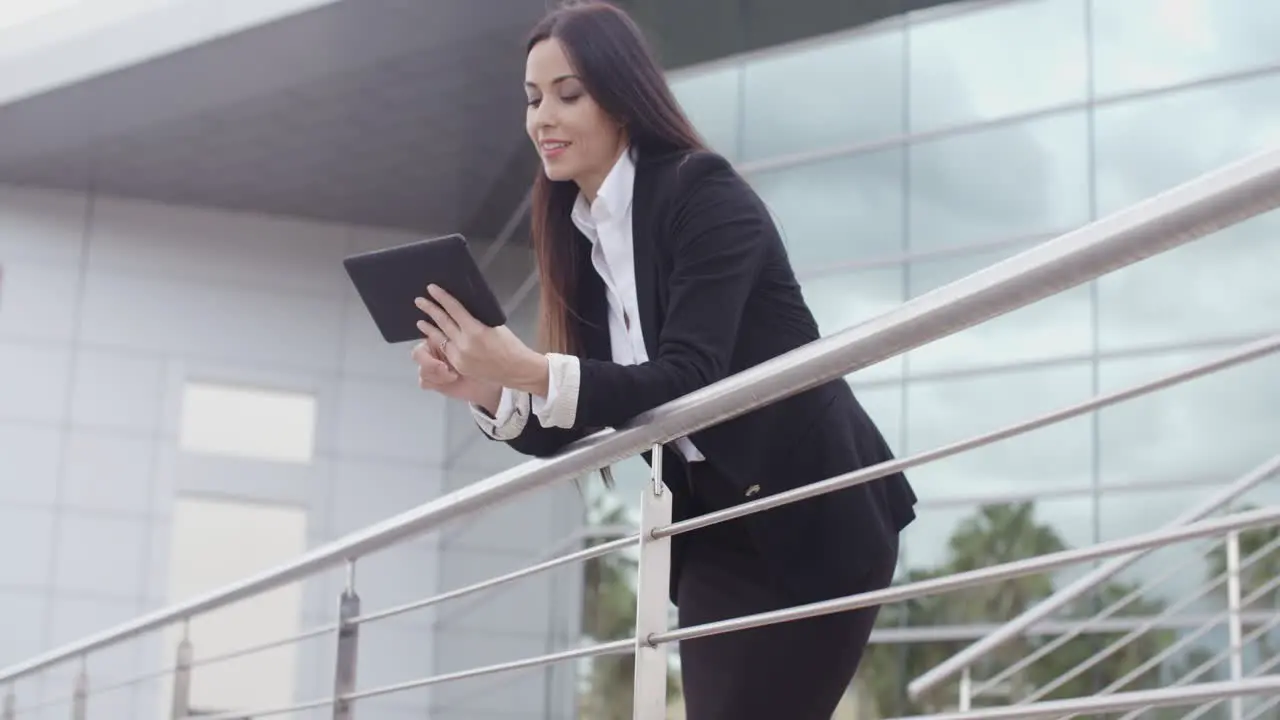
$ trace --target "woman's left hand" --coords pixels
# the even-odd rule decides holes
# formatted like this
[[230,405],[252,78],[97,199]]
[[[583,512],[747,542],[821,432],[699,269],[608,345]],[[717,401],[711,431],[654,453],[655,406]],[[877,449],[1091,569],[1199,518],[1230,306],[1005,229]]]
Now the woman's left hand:
[[527,346],[505,326],[489,327],[477,320],[454,298],[439,286],[428,286],[429,298],[418,297],[414,303],[435,322],[435,326],[421,319],[417,324],[429,342],[440,349],[449,363],[460,375],[543,396],[547,395],[548,365],[546,357]]

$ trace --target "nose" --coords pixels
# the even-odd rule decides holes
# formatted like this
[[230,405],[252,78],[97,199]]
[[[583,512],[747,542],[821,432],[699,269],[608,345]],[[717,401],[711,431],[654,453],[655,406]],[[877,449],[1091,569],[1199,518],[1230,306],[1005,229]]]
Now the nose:
[[554,103],[545,99],[537,105],[534,110],[533,124],[535,128],[543,129],[552,127],[555,123],[555,110],[553,109]]

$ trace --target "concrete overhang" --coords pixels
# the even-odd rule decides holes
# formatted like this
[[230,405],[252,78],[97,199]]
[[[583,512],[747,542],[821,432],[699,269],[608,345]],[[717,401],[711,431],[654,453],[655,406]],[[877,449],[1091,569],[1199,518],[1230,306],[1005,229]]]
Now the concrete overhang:
[[[166,202],[434,232],[460,230],[479,237],[495,236],[522,200],[536,163],[523,135],[523,39],[548,6],[548,0],[112,0],[140,5],[136,12],[115,16],[79,15],[92,1],[0,33],[0,182],[111,194]],[[620,0],[650,32],[667,67],[675,68],[863,24],[945,0]]]

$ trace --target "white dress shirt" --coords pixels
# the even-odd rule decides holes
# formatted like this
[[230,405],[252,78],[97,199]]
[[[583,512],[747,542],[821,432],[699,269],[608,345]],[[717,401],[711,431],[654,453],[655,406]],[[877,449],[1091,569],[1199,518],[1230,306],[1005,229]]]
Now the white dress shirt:
[[[571,214],[572,221],[592,245],[591,258],[594,269],[605,285],[608,308],[608,325],[613,363],[624,365],[642,364],[649,361],[639,318],[634,269],[632,208],[635,168],[631,151],[623,153],[602,184],[594,202],[588,203],[580,193]],[[532,413],[544,427],[571,428],[575,423],[581,377],[579,359],[574,356],[549,353],[549,378],[548,395],[544,398],[506,388],[494,418],[480,408],[472,405],[473,416],[482,430],[495,439],[510,440],[520,435]],[[677,448],[688,461],[695,462],[706,459],[686,437],[677,441]]]

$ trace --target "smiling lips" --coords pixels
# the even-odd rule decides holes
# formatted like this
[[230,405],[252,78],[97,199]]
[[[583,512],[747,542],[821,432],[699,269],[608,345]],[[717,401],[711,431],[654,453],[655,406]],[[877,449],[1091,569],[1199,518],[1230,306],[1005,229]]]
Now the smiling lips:
[[539,148],[544,158],[548,160],[553,159],[563,153],[572,143],[560,140],[543,140],[539,142]]

